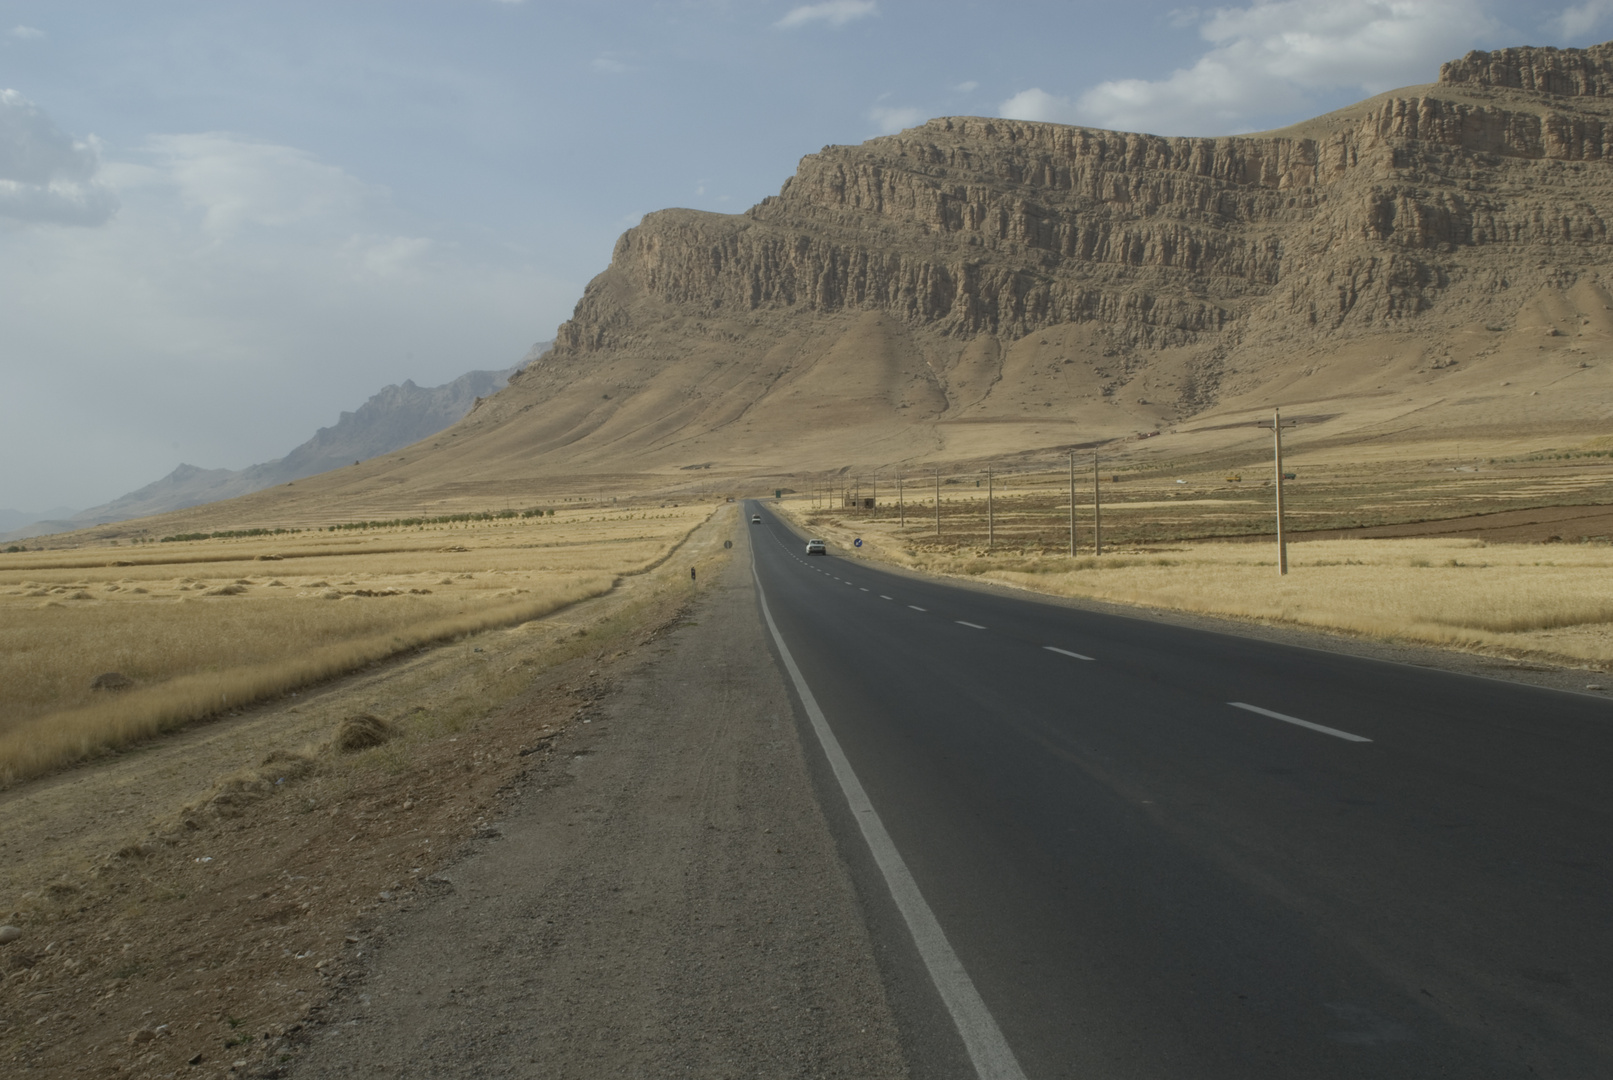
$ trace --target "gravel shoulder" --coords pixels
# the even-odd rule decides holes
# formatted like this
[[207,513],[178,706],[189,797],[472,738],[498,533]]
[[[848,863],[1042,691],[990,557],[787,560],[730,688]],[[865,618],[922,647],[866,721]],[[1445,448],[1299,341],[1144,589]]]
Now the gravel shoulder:
[[909,1072],[857,895],[814,791],[791,700],[765,641],[741,532],[732,558],[716,567],[675,631],[616,670],[615,684],[520,783],[504,814],[463,859],[434,875],[418,897],[379,927],[320,1027],[312,1027],[290,1075],[300,1080],[379,1074],[394,1076],[903,1076]]

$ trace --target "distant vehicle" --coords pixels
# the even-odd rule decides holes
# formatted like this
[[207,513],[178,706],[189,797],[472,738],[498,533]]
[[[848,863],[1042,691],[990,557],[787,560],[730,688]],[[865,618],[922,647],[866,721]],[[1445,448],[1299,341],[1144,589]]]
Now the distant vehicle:
[[827,555],[827,546],[825,541],[821,539],[811,539],[807,542],[805,550],[807,555]]
[[753,514],[751,521],[752,524],[760,524],[762,520],[759,514]]

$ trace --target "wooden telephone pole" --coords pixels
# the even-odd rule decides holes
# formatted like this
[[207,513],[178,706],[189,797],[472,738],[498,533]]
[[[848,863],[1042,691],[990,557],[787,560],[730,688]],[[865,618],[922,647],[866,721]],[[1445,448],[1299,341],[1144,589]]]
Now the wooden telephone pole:
[[941,480],[938,468],[935,473],[935,506],[936,536],[938,540],[941,535]]
[[1095,555],[1101,556],[1102,552],[1101,527],[1101,499],[1098,455],[1094,454],[1094,541]]
[[988,493],[988,552],[992,550],[994,543],[994,514],[993,491],[993,474],[991,469],[988,465],[987,475]]
[[903,477],[899,474],[897,479],[899,512],[899,527],[905,528],[905,504],[903,492]]
[[1288,565],[1284,524],[1283,484],[1284,478],[1281,437],[1280,409],[1274,407],[1273,416],[1274,443],[1275,489],[1276,532],[1277,540],[1279,576],[1287,575]]
[[1072,450],[1069,455],[1070,538],[1069,545],[1069,552],[1071,557],[1075,556],[1077,551],[1076,530],[1076,484],[1075,455]]

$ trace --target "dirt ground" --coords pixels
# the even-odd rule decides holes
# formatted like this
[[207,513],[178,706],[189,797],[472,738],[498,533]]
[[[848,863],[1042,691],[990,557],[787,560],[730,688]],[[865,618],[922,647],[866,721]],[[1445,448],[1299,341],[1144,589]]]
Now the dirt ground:
[[612,674],[613,690],[520,781],[502,816],[465,857],[429,879],[426,893],[367,933],[344,988],[289,1071],[294,1080],[358,1077],[894,1077],[908,1072],[851,881],[813,792],[790,698],[765,640],[742,538],[733,558],[673,633],[637,652]]
[[[524,776],[553,758],[613,685],[619,666],[661,641],[690,599],[688,568],[719,566],[735,517],[730,507],[691,537],[662,571],[623,581],[614,593],[510,630],[494,631],[388,663],[286,699],[0,795],[0,922],[21,932],[0,949],[0,1073],[9,1076],[178,1076],[277,1075],[333,996],[362,966],[376,928],[493,826]],[[343,720],[362,713],[380,717],[387,739],[374,746],[342,749]]]
[[[1450,537],[1481,539],[1492,542],[1533,543],[1561,542],[1570,543],[1613,538],[1613,506],[1603,505],[1557,506],[1457,517],[1428,521],[1354,529],[1311,531],[1295,534],[1296,539],[1352,539]],[[1251,540],[1270,540],[1271,536],[1247,537]]]

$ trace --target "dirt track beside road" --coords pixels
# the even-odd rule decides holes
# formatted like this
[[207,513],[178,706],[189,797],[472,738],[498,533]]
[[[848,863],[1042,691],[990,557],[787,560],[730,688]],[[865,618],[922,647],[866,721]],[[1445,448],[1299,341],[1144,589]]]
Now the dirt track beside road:
[[617,684],[524,780],[504,816],[470,856],[438,873],[416,903],[385,921],[349,982],[290,1070],[295,1080],[365,1076],[501,1076],[886,1077],[908,1074],[861,911],[812,787],[790,700],[765,640],[741,542],[676,631],[617,672]]

